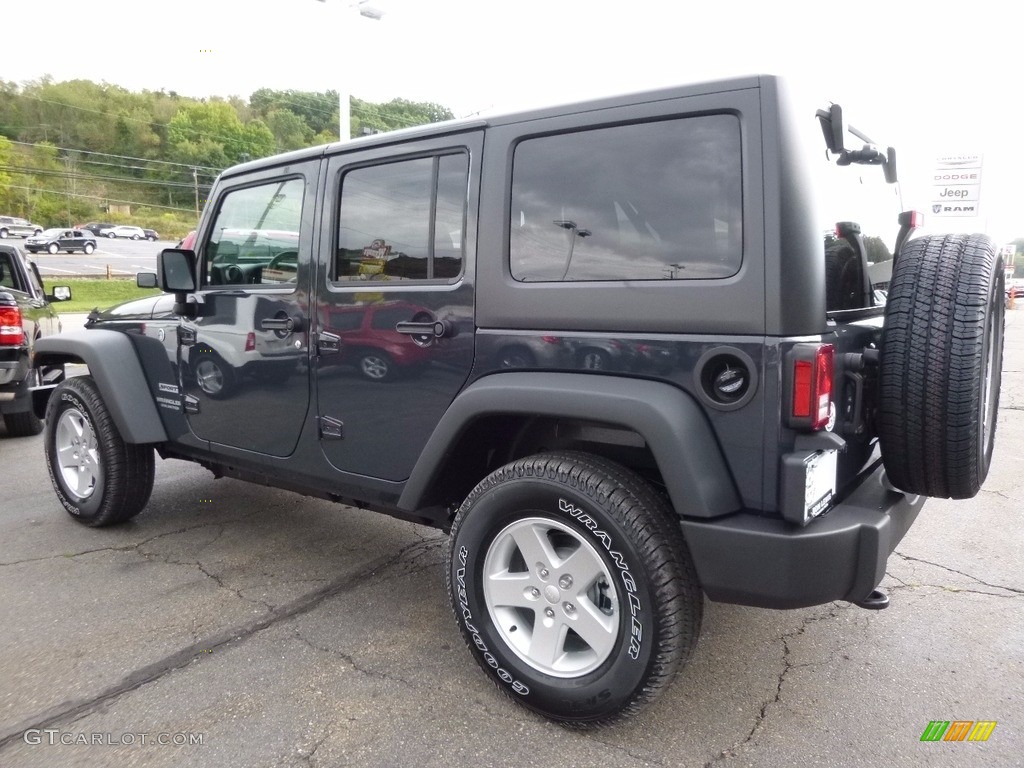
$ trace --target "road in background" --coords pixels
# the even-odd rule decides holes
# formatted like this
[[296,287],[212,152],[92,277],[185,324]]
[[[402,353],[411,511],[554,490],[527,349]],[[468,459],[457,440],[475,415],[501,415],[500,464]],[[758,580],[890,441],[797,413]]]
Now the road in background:
[[[889,609],[871,613],[841,601],[803,610],[770,611],[706,602],[702,636],[691,662],[655,704],[621,725],[589,733],[560,728],[512,704],[486,679],[465,649],[447,601],[444,579],[445,534],[388,517],[212,475],[195,464],[158,460],[155,487],[147,510],[126,524],[96,531],[76,524],[58,504],[46,475],[42,437],[7,438],[0,424],[0,702],[0,765],[7,766],[367,766],[597,766],[601,768],[773,766],[1020,766],[1024,743],[1024,309],[1008,313],[1006,352],[994,465],[981,494],[968,501],[930,500],[891,558],[882,585],[893,598]],[[995,721],[985,742],[921,742],[925,729],[934,721]]]
[[162,249],[174,247],[175,242],[98,238],[96,250],[90,256],[77,252],[72,254],[62,253],[54,255],[44,252],[30,255],[37,265],[44,279],[48,282],[59,276],[103,277],[107,275],[108,265],[112,276],[125,277],[133,276],[139,272],[155,272],[156,256]]

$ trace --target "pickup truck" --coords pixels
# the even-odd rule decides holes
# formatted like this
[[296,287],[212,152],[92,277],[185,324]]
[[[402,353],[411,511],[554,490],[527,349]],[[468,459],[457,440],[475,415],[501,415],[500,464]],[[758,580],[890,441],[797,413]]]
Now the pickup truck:
[[46,295],[38,268],[20,249],[12,245],[0,243],[0,409],[8,436],[16,437],[34,435],[42,431],[42,421],[33,413],[31,390],[37,386],[57,383],[63,379],[63,366],[32,367],[32,358],[36,340],[61,331],[60,320],[50,303],[71,299],[71,289],[67,286],[56,286],[52,294]]

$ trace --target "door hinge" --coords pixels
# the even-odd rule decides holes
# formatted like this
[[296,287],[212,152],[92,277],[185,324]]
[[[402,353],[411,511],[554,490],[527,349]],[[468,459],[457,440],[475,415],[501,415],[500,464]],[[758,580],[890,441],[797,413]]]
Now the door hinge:
[[343,421],[327,416],[320,416],[318,420],[319,422],[320,439],[343,439]]
[[341,339],[338,335],[328,332],[320,332],[316,341],[316,347],[319,355],[334,354],[339,353],[341,346]]
[[177,330],[178,343],[183,346],[191,346],[196,344],[197,338],[197,334],[195,328],[186,327],[178,325]]

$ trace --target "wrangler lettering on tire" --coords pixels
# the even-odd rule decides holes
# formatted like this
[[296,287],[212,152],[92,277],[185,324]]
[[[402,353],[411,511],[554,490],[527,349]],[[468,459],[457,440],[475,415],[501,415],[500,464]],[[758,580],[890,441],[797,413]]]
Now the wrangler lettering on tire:
[[633,711],[658,693],[688,658],[699,634],[703,599],[684,540],[665,502],[638,476],[611,461],[583,453],[567,452],[527,457],[496,470],[476,487],[456,515],[448,550],[448,592],[464,638],[483,669],[518,702],[556,720],[582,728],[607,723]]

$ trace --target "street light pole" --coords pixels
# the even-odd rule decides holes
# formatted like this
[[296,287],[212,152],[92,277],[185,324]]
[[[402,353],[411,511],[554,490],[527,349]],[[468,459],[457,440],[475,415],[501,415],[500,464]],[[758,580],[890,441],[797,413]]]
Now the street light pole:
[[574,251],[575,242],[577,237],[584,238],[590,236],[592,232],[586,229],[579,229],[576,222],[571,220],[556,220],[552,223],[562,228],[571,231],[571,236],[569,249],[564,270],[560,280],[564,282],[570,269]]
[[[350,89],[342,86],[339,90],[339,137],[342,142],[349,141],[351,137],[351,128]],[[345,7],[358,9],[359,15],[363,17],[378,21],[382,18],[385,12],[369,4],[370,0],[359,0],[358,2],[350,3]],[[318,0],[318,1],[326,4],[327,0]]]

